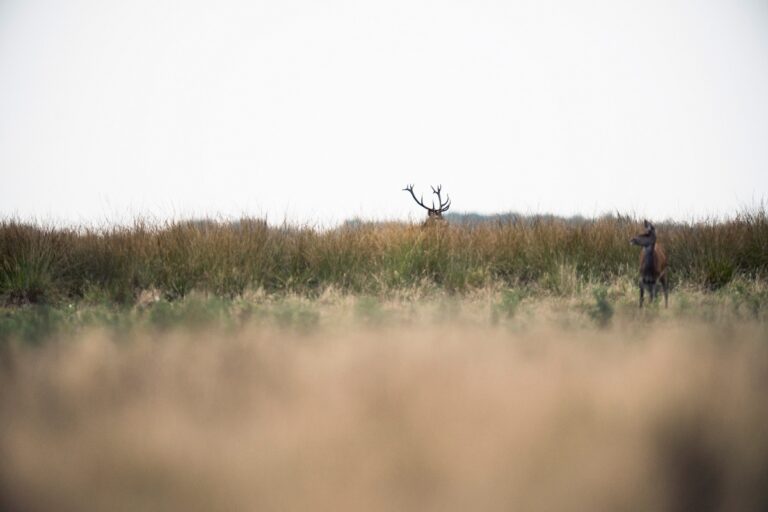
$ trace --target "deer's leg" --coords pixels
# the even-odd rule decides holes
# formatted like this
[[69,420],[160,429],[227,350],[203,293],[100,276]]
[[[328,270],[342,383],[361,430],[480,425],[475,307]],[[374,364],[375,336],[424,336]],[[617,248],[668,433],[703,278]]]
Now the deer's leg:
[[644,297],[644,287],[645,285],[641,278],[639,289],[640,287],[639,307],[641,308],[643,307]]

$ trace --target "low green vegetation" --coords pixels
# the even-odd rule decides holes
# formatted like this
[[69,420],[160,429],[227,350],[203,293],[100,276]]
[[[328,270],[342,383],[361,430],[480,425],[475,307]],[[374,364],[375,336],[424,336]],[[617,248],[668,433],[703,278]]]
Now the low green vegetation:
[[157,295],[145,303],[131,305],[79,302],[59,304],[33,304],[0,308],[0,345],[11,342],[38,344],[54,338],[74,338],[94,329],[112,331],[116,336],[142,332],[154,333],[160,336],[167,332],[180,329],[189,331],[208,330],[229,333],[252,327],[264,327],[300,333],[318,330],[344,330],[352,328],[382,328],[414,324],[438,326],[445,323],[523,329],[533,321],[583,329],[605,328],[617,324],[678,322],[732,324],[744,321],[768,322],[768,283],[756,280],[736,279],[715,292],[681,288],[675,291],[668,309],[664,309],[663,301],[647,302],[644,310],[639,310],[634,282],[619,279],[609,285],[585,283],[579,292],[564,296],[543,297],[539,291],[528,288],[485,289],[459,296],[438,290],[425,293],[419,289],[403,290],[391,296],[352,295],[330,290],[314,299],[295,294],[255,294],[232,298],[224,298],[195,292],[182,299],[168,300]]

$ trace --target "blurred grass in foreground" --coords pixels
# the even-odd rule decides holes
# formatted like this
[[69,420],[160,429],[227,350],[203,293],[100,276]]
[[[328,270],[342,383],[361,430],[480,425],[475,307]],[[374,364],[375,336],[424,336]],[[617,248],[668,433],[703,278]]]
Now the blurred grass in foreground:
[[[608,216],[592,220],[570,220],[553,217],[520,217],[474,224],[453,224],[432,230],[404,223],[351,223],[328,231],[289,225],[274,227],[259,219],[244,219],[235,222],[191,221],[154,225],[140,221],[129,227],[69,229],[27,224],[11,220],[0,221],[0,299],[9,304],[48,303],[83,300],[133,304],[147,289],[159,292],[166,300],[175,300],[196,291],[232,299],[257,290],[315,296],[330,288],[357,294],[379,295],[420,286],[459,293],[490,287],[525,287],[544,295],[568,295],[591,283],[609,284],[618,278],[636,278],[639,251],[627,242],[639,229],[641,220],[623,216]],[[669,253],[673,285],[718,290],[735,279],[768,279],[768,217],[763,205],[723,222],[657,223],[659,238]]]
[[734,302],[735,294],[685,293],[669,311],[655,307],[640,312],[612,288],[596,288],[575,299],[529,299],[510,290],[465,299],[446,294],[426,300],[390,299],[329,294],[313,301],[301,296],[246,301],[194,298],[120,310],[102,306],[65,309],[13,309],[8,318],[44,323],[35,345],[9,339],[0,348],[0,509],[12,511],[339,510],[419,510],[760,511],[768,509],[768,328],[764,309]]
[[144,224],[101,231],[54,229],[5,221],[0,230],[0,511],[420,510],[761,511],[768,509],[768,226],[764,208],[722,223],[658,225],[660,239],[670,252],[674,286],[668,310],[657,304],[638,310],[637,252],[627,244],[638,223],[624,217],[572,222],[552,218],[430,229],[402,224],[358,224],[327,231],[296,227],[273,228],[260,221],[180,223],[155,228]]

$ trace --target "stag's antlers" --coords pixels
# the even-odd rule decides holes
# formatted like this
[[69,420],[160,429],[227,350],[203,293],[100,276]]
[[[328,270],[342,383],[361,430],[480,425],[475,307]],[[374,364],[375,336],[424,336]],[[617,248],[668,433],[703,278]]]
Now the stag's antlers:
[[413,185],[407,185],[402,191],[409,191],[415,202],[428,211],[428,217],[442,217],[442,213],[446,212],[450,207],[451,201],[447,194],[446,199],[444,203],[441,197],[441,192],[442,186],[438,184],[437,188],[431,186],[433,194],[437,195],[439,206],[436,207],[433,199],[431,208],[423,203],[423,195],[421,196],[421,200],[416,197],[413,191]]
[[[439,210],[441,213],[447,211],[450,207],[450,203],[451,203],[449,194],[446,197],[446,201],[447,202],[443,203],[441,197],[441,192],[442,186],[438,184],[437,189],[431,187],[434,194],[436,194],[438,198],[439,206]],[[434,208],[434,201],[433,203],[433,210]]]
[[427,206],[423,203],[423,195],[421,196],[421,200],[417,199],[413,191],[413,189],[414,185],[410,184],[412,185],[408,185],[402,190],[405,191],[409,191],[416,203],[418,204],[424,208],[428,210],[433,210]]

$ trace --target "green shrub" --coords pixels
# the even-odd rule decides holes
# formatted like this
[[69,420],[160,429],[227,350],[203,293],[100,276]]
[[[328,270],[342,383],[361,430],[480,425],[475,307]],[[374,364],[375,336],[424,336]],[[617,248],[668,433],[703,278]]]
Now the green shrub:
[[600,286],[593,289],[593,294],[594,302],[588,310],[589,315],[596,324],[600,327],[605,327],[610,324],[612,318],[614,313],[614,309],[609,297],[607,288]]

